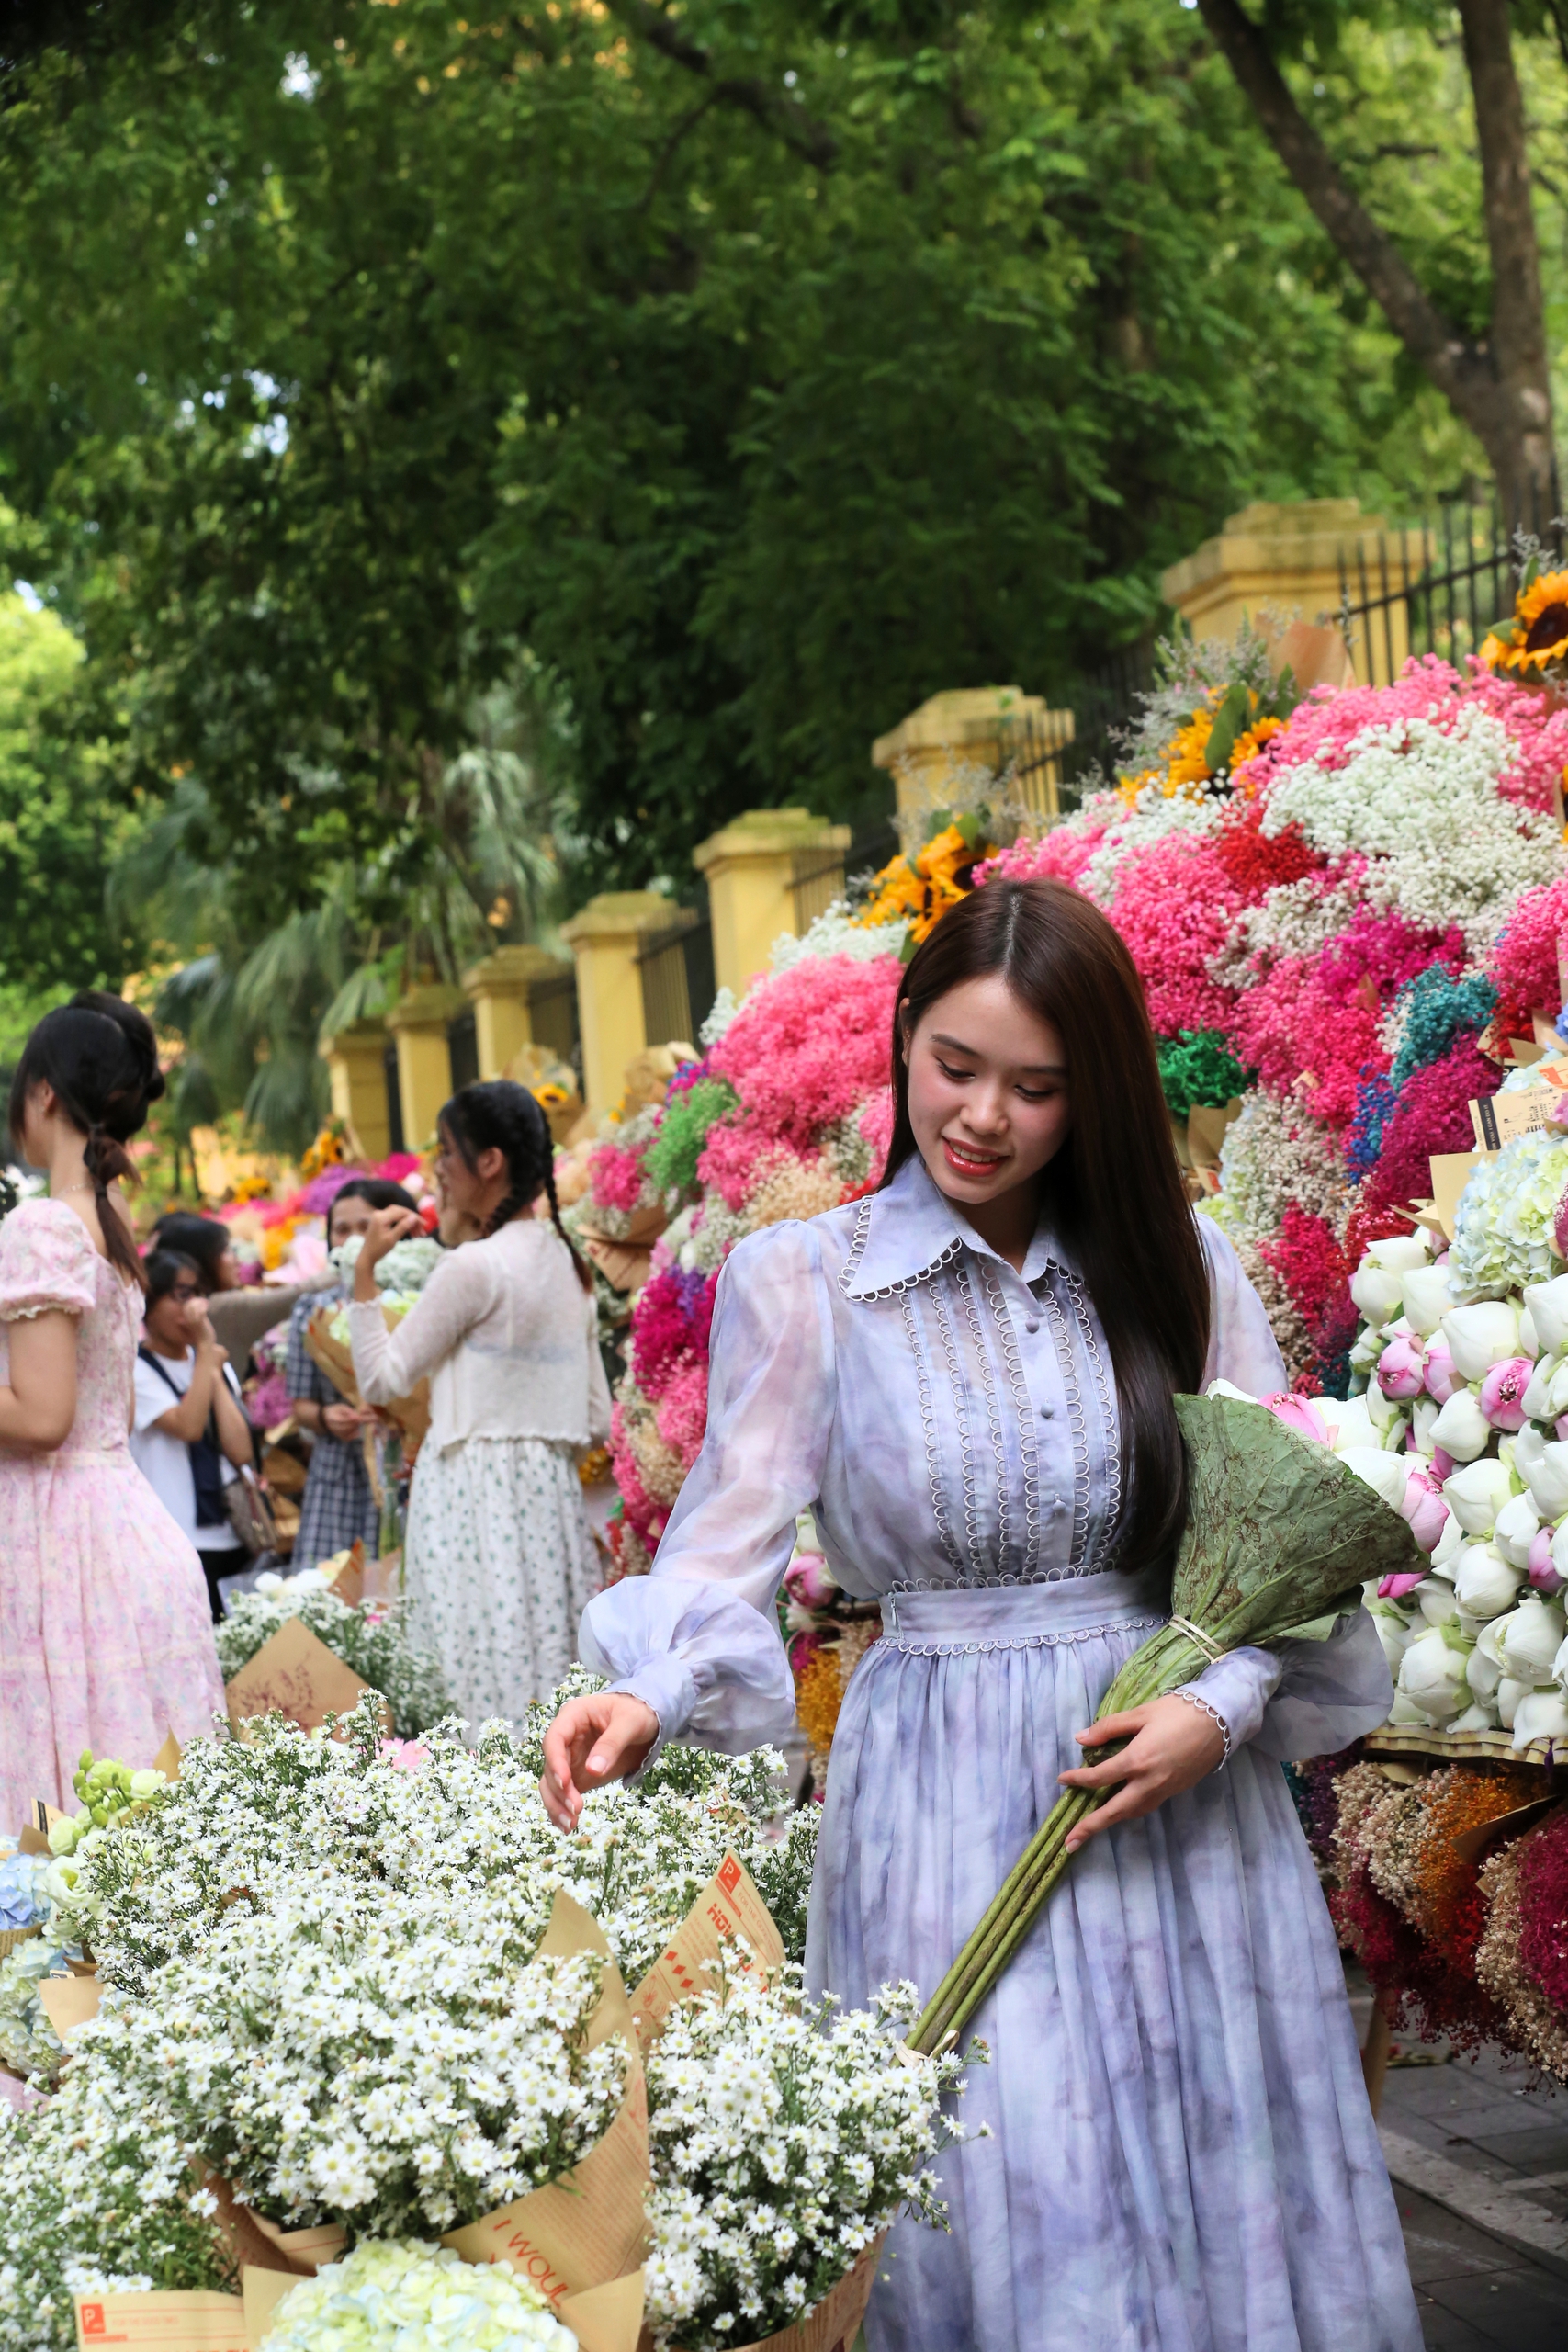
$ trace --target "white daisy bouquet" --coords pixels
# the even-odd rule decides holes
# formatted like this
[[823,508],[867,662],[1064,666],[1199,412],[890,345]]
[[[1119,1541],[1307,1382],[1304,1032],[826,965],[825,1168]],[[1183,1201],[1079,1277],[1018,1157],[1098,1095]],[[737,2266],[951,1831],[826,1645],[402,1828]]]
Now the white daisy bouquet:
[[229,1604],[229,1615],[215,1628],[220,1667],[225,1682],[231,1681],[291,1618],[297,1618],[361,1679],[388,1700],[398,1738],[416,1738],[448,1713],[448,1701],[438,1659],[410,1639],[403,1602],[374,1597],[350,1606],[338,1597],[313,1568],[293,1577],[268,1577]]
[[570,2171],[600,2139],[620,2108],[632,2055],[616,2037],[590,2047],[589,2025],[599,2000],[602,1965],[593,1954],[541,1955],[532,1890],[503,1885],[421,1893],[329,1880],[275,1890],[266,1909],[236,1903],[199,1953],[169,1962],[148,2000],[111,1994],[80,2043],[104,2048],[124,2098],[168,2116],[170,2130],[263,2213],[289,2228],[337,2222],[357,2236],[446,2231],[494,2211]]
[[912,1984],[883,1988],[874,2015],[805,1999],[794,1970],[779,1984],[735,1975],[720,1992],[676,2007],[648,2059],[652,2188],[647,2203],[654,2245],[646,2268],[647,2316],[659,2351],[698,2352],[764,2339],[797,2323],[837,2287],[904,2206],[940,2227],[946,2224],[929,2160],[963,2130],[942,2114],[939,2098],[959,2087],[963,2062],[955,2055],[915,2058],[895,2037],[918,2016],[921,2000]]

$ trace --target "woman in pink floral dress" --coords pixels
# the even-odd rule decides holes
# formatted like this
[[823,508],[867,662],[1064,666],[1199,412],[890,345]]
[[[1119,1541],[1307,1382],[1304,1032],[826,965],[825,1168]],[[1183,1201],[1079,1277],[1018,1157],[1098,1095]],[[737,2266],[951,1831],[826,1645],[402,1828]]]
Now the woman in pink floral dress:
[[208,1730],[223,1699],[205,1585],[197,1555],[131,1461],[128,1446],[132,1371],[142,1311],[139,1259],[108,1187],[131,1170],[124,1145],[162,1088],[150,1028],[129,1006],[107,1012],[73,1005],[50,1013],[31,1034],[17,1072],[10,1104],[12,1132],[29,1161],[48,1168],[51,1197],[25,1200],[0,1226],[0,1829],[16,1831],[38,1798],[71,1804],[71,1779],[85,1747],[137,1767],[151,1763],[171,1730],[182,1742]]

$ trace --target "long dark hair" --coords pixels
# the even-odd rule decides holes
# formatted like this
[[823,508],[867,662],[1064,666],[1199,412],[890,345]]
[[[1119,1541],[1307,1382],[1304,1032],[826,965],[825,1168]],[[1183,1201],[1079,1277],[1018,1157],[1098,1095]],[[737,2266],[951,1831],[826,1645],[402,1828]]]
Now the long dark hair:
[[334,1214],[340,1201],[362,1199],[375,1212],[396,1206],[412,1212],[418,1207],[414,1198],[402,1185],[391,1180],[370,1177],[352,1178],[334,1193],[327,1216],[327,1227],[330,1237]]
[[1179,1176],[1141,982],[1120,935],[1087,899],[1060,883],[995,881],[979,888],[943,918],[910,959],[896,1006],[893,1051],[894,1125],[884,1184],[915,1154],[904,1041],[937,1000],[965,981],[999,974],[1024,1004],[1054,1023],[1065,1040],[1074,1114],[1068,1137],[1041,1175],[1043,1204],[1082,1272],[1111,1349],[1120,1407],[1123,1495],[1129,1498],[1117,1545],[1118,1566],[1133,1568],[1168,1557],[1185,1517],[1185,1466],[1172,1396],[1201,1385],[1209,1340],[1210,1296],[1202,1248]]
[[49,1084],[70,1124],[85,1136],[84,1163],[96,1200],[107,1258],[122,1276],[143,1284],[142,1267],[130,1228],[109,1196],[110,1184],[135,1176],[134,1165],[125,1146],[144,1123],[151,1102],[164,1090],[153,1051],[151,1061],[122,1022],[101,1010],[71,1004],[46,1014],[29,1035],[15,1071],[8,1105],[9,1132],[20,1148],[28,1095],[39,1085]]
[[470,1171],[484,1150],[498,1148],[505,1157],[510,1187],[486,1224],[485,1236],[494,1235],[544,1192],[557,1233],[567,1247],[582,1288],[592,1290],[593,1276],[562,1225],[556,1192],[553,1143],[544,1112],[529,1090],[509,1080],[474,1082],[458,1090],[444,1106],[437,1120]]

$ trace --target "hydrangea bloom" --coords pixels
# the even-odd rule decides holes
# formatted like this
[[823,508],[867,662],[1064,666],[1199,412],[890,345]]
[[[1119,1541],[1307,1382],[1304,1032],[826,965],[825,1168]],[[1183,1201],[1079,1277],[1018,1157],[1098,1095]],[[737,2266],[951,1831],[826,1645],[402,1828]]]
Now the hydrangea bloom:
[[1549,1279],[1555,1268],[1552,1247],[1556,1210],[1568,1183],[1568,1140],[1528,1134],[1506,1145],[1494,1163],[1483,1163],[1473,1171],[1461,1198],[1450,1262],[1455,1283],[1467,1294],[1496,1295]]
[[267,2344],[276,2352],[401,2352],[416,2342],[423,2352],[525,2352],[533,2346],[547,2352],[576,2352],[577,2339],[526,2280],[502,2264],[469,2265],[447,2248],[417,2240],[370,2240],[292,2289],[268,2324]]

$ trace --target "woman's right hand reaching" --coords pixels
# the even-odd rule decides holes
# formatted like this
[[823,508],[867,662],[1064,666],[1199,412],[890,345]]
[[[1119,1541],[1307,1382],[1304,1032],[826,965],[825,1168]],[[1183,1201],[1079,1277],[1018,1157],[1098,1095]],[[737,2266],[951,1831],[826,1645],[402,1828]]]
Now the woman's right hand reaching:
[[653,1710],[629,1693],[606,1690],[568,1702],[558,1713],[545,1737],[541,1796],[551,1820],[562,1830],[573,1829],[581,1813],[582,1794],[638,1770],[659,1737],[660,1721]]

